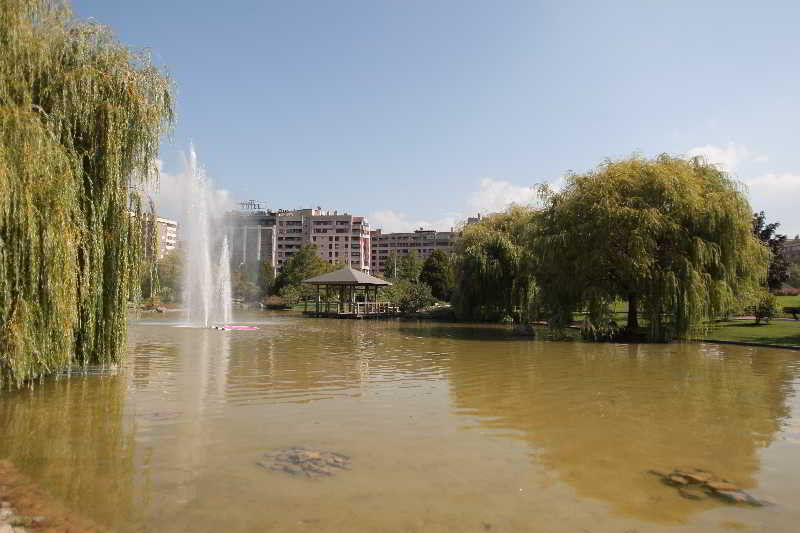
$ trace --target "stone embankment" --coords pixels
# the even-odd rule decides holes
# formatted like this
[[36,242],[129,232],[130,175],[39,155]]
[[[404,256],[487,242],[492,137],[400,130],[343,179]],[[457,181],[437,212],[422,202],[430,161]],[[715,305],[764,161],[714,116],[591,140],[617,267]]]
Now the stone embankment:
[[30,530],[26,528],[35,528],[43,524],[45,519],[41,516],[27,516],[21,515],[12,507],[10,502],[6,501],[0,501],[0,533],[26,533]]

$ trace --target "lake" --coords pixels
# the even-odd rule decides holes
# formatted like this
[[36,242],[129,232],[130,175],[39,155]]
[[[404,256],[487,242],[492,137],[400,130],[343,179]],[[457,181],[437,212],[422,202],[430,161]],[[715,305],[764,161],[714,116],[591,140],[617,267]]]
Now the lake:
[[[744,531],[795,532],[800,519],[800,351],[692,343],[664,345],[598,344],[520,340],[500,326],[422,322],[313,319],[290,313],[244,311],[236,314],[236,323],[257,325],[256,331],[222,331],[177,326],[174,315],[144,315],[130,323],[128,359],[117,369],[58,376],[28,389],[0,392],[0,458],[7,458],[55,499],[98,523],[118,532],[334,532],[545,531],[549,532]],[[728,480],[770,505],[763,507],[727,504],[714,498],[690,501],[647,471],[698,468]],[[350,458],[350,470],[336,470],[331,476],[309,477],[263,467],[265,454],[292,447],[334,452]]]

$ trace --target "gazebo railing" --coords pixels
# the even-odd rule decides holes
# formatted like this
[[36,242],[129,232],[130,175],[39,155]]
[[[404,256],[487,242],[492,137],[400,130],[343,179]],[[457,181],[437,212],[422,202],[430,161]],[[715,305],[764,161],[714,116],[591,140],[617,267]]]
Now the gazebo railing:
[[356,314],[381,314],[390,312],[391,304],[390,302],[356,302]]
[[316,306],[317,312],[323,312],[327,314],[341,314],[360,315],[383,314],[391,313],[397,311],[391,302],[386,301],[382,302],[349,302],[321,301]]

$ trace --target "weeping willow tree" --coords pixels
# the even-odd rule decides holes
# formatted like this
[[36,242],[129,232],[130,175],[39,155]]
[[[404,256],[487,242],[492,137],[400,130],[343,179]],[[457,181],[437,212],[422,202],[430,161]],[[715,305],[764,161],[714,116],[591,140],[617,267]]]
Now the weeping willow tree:
[[127,301],[136,297],[143,268],[148,268],[147,244],[154,245],[151,217],[146,214],[138,190],[143,183],[156,178],[156,162],[161,134],[170,126],[174,115],[171,80],[152,66],[147,56],[135,53],[117,42],[108,28],[75,20],[67,4],[54,0],[0,0],[0,253],[0,381],[20,382],[75,364],[109,363],[118,360],[124,348]]
[[529,207],[513,206],[503,213],[489,215],[477,223],[466,226],[455,250],[456,287],[453,299],[458,317],[466,319],[492,320],[509,317],[517,321],[527,321],[533,290],[533,272],[534,262],[527,244],[535,212]]
[[636,156],[625,160],[607,162],[594,171],[581,175],[570,175],[563,191],[549,197],[546,207],[538,216],[532,252],[539,258],[537,278],[543,300],[551,311],[551,321],[558,326],[563,325],[575,309],[587,308],[591,320],[597,321],[608,314],[610,304],[619,298],[629,302],[628,330],[639,331],[639,314],[645,319],[647,336],[652,340],[663,340],[686,335],[708,318],[724,315],[754,296],[766,274],[770,254],[752,233],[751,209],[740,187],[726,174],[698,158],[689,160],[663,155],[651,160]]

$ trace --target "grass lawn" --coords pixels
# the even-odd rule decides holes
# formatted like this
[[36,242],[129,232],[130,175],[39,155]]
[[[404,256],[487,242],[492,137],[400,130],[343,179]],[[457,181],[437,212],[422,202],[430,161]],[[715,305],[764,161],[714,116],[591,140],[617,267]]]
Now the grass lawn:
[[[783,313],[783,307],[800,307],[800,295],[794,296],[776,296],[779,312],[777,317],[786,318],[793,318],[792,314]],[[613,305],[614,317],[618,324],[623,325],[627,322],[628,301],[618,300]],[[574,321],[582,321],[584,317],[584,313],[575,313],[573,317]],[[642,322],[642,318],[640,314],[640,323]]]
[[800,294],[795,296],[776,296],[779,312],[778,317],[792,318],[792,315],[783,313],[783,307],[800,307]]
[[713,329],[702,337],[706,339],[760,343],[767,344],[790,345],[800,345],[800,321],[773,321],[768,325],[757,325],[753,322],[733,321],[715,322]]

